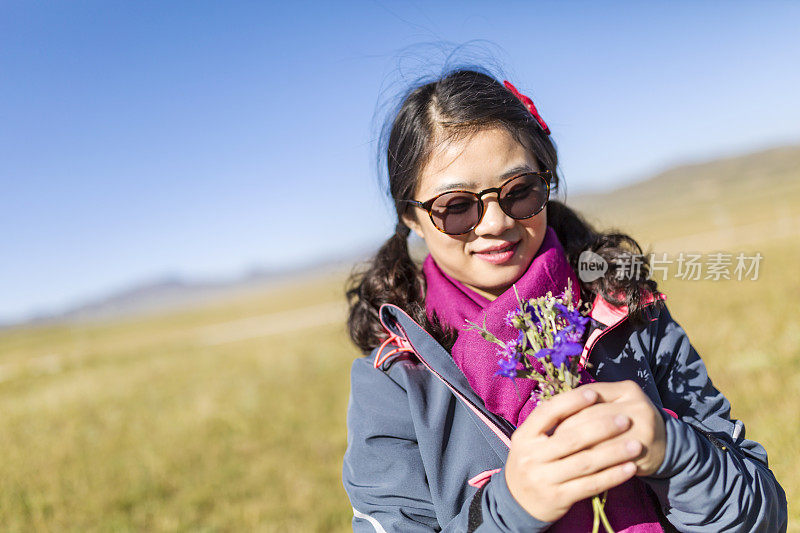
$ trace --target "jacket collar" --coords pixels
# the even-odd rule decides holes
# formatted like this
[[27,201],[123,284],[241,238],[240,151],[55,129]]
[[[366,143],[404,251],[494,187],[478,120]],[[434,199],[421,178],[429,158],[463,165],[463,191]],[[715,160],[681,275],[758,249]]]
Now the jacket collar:
[[[615,326],[627,318],[629,309],[627,305],[615,306],[609,303],[598,293],[594,299],[589,316],[607,327],[611,327]],[[643,310],[649,320],[653,320],[658,316],[657,307],[649,305],[661,300],[666,300],[666,295],[662,293],[658,292],[654,294],[647,292],[642,302]]]
[[[379,317],[385,329],[400,338],[400,344],[406,344],[421,362],[450,387],[454,393],[470,404],[473,411],[477,410],[497,426],[509,437],[515,428],[512,424],[502,417],[486,409],[483,400],[472,388],[463,372],[456,364],[449,352],[440,344],[421,326],[404,311],[395,305],[391,304],[383,304],[379,311]],[[381,355],[377,354],[376,359]]]

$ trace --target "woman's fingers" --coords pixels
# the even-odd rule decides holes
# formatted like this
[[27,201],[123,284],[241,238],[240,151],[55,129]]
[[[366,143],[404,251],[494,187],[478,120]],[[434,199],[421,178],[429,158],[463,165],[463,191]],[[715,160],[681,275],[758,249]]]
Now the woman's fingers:
[[531,414],[518,428],[512,436],[533,438],[548,434],[563,420],[594,403],[598,398],[598,393],[593,390],[582,387],[560,394],[538,405]]
[[549,435],[559,423],[589,406],[598,402],[614,402],[641,391],[635,382],[629,380],[621,382],[594,382],[560,394],[538,405],[527,419],[519,427],[515,434],[519,433],[518,437],[526,436],[532,438],[544,435]]
[[579,501],[586,498],[592,497],[621,484],[633,477],[637,469],[636,465],[632,462],[626,462],[622,464],[610,467],[590,475],[580,477],[560,484],[559,489],[564,497],[571,501]]
[[631,419],[626,415],[619,413],[612,413],[594,417],[579,425],[571,424],[567,428],[563,427],[578,414],[564,421],[548,439],[541,446],[542,461],[553,461],[564,458],[613,438],[629,429],[631,425]]
[[627,398],[633,395],[643,394],[641,387],[635,382],[630,380],[615,382],[595,382],[583,385],[578,389],[589,389],[598,394],[601,402],[612,402]]
[[600,402],[587,407],[580,411],[561,421],[556,429],[553,433],[553,436],[557,436],[570,434],[574,432],[583,433],[586,427],[603,421],[610,422],[620,415],[631,418],[631,413],[630,404],[623,402],[606,403]]
[[625,437],[620,437],[603,443],[593,448],[576,453],[551,464],[553,481],[559,483],[575,480],[635,460],[643,451],[643,446],[639,441]]

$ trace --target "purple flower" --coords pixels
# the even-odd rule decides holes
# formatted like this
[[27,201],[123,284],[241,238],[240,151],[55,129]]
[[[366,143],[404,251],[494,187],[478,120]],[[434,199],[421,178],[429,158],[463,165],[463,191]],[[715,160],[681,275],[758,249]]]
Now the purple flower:
[[511,378],[516,378],[516,371],[518,363],[517,359],[510,359],[502,358],[497,362],[500,367],[495,373],[495,375],[498,375]]
[[576,326],[575,324],[570,324],[557,332],[554,337],[554,343],[559,344],[567,342],[575,343],[580,342],[585,328]]
[[[533,365],[533,369],[545,376],[553,371],[546,368],[551,364],[558,368],[570,362],[571,358],[579,355],[583,350],[583,337],[590,319],[582,315],[578,308],[570,309],[567,302],[548,300],[556,314],[555,321],[541,322],[535,311],[542,305],[539,299],[535,307],[526,301],[520,302],[520,308],[509,311],[504,318],[505,324],[518,330],[517,339],[506,342],[505,346],[497,352],[499,357],[496,374],[515,379],[522,357],[526,357],[525,365]],[[553,345],[537,351],[533,357],[527,357],[524,353],[529,346],[527,335],[537,331],[543,339],[552,333]],[[550,329],[553,324],[556,330]]]
[[568,357],[579,355],[583,349],[583,345],[578,342],[566,342],[559,345],[558,350],[564,354]]
[[589,318],[580,314],[579,310],[574,310],[571,314],[570,321],[580,327],[584,327],[589,323]]
[[521,330],[532,329],[539,319],[531,314],[529,307],[526,303],[523,302],[522,309],[515,309],[508,311],[504,319],[504,323],[509,326]]
[[544,359],[548,356],[550,356],[550,360],[557,368],[563,363],[567,363],[570,357],[572,357],[581,353],[583,347],[580,343],[567,341],[557,344],[552,348],[544,348],[538,351],[534,356],[539,359]]
[[583,316],[578,309],[574,309],[571,311],[564,305],[556,301],[553,306],[564,316],[568,323],[580,327],[585,327],[589,320],[588,318]]
[[589,318],[584,316],[576,309],[567,313],[567,318],[570,323],[575,325],[583,329],[589,321]]
[[526,312],[529,319],[530,324],[532,328],[532,326],[540,323],[540,320],[537,314],[533,312],[529,305],[526,302],[525,307],[525,312]]
[[505,350],[500,350],[497,352],[507,358],[518,358],[520,350],[520,343],[516,340],[507,341]]
[[511,327],[515,327],[515,320],[521,313],[520,309],[513,309],[508,311],[504,319],[505,324]]
[[556,367],[560,367],[564,363],[568,363],[571,356],[572,357],[578,355],[582,352],[582,346],[580,343],[572,342],[567,342],[560,344],[554,348],[551,354],[551,360]]
[[516,371],[521,354],[519,350],[519,346],[516,340],[513,340],[506,343],[505,349],[498,349],[497,353],[500,357],[498,361],[499,368],[494,375],[499,375],[512,378],[516,377]]
[[557,368],[568,361],[568,355],[564,351],[560,350],[553,350],[551,357],[551,361]]
[[569,312],[568,308],[564,304],[557,302],[556,301],[553,305],[558,311],[565,315],[569,315]]

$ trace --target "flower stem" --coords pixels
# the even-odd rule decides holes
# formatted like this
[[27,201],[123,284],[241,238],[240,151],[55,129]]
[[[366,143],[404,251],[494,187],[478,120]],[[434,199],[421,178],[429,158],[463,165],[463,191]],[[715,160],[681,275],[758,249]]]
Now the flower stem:
[[607,491],[605,491],[602,498],[602,502],[597,496],[594,498],[598,498],[598,503],[599,517],[605,529],[606,533],[615,533],[609,522],[607,517],[604,511],[604,507],[607,496]]

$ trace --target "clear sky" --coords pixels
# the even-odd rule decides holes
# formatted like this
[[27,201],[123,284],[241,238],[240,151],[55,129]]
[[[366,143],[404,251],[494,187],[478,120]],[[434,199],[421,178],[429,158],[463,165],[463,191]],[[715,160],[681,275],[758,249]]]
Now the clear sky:
[[640,178],[671,164],[800,141],[800,3],[787,1],[623,2],[402,2],[54,1],[1,1],[0,7],[0,323],[62,308],[161,275],[178,274],[193,279],[235,277],[253,268],[291,266],[378,245],[393,227],[387,202],[381,199],[375,175],[376,106],[405,87],[404,82],[441,68],[446,45],[477,40],[465,57],[491,56],[521,91],[532,97],[556,141],[569,194]]

